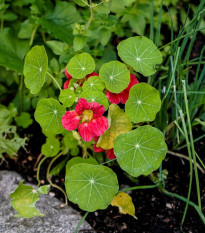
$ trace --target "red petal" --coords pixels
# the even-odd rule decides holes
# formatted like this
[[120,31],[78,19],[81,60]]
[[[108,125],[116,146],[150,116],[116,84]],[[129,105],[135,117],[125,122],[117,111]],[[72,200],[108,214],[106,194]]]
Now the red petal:
[[96,147],[96,144],[94,144],[93,147],[94,152],[98,152],[97,153],[104,151],[104,149],[100,147]]
[[80,98],[77,105],[76,104],[75,110],[80,116],[82,114],[84,110],[86,110],[90,109],[90,105],[86,99],[82,98]]
[[78,129],[78,131],[83,140],[87,142],[92,140],[93,138],[93,134],[89,131],[88,124],[89,123],[81,123]]
[[86,76],[87,79],[92,76],[98,76],[100,75],[94,72],[89,74]]
[[90,108],[93,112],[93,118],[97,118],[103,115],[105,111],[105,110],[104,106],[99,104],[100,103],[92,102],[90,104]]
[[99,136],[94,136],[94,141],[97,142],[99,138]]
[[124,90],[124,91],[121,92],[120,101],[122,104],[125,104],[128,99],[129,95],[129,92]]
[[63,126],[66,130],[72,131],[72,130],[76,129],[79,123],[81,118],[80,117],[75,111],[68,111],[65,113],[66,114],[62,116],[61,122]]
[[111,103],[116,104],[120,103],[120,92],[119,94],[113,93],[111,93],[111,92],[107,90],[106,92],[106,96]]
[[68,72],[66,68],[65,68],[64,72],[65,70],[65,74],[68,80],[69,78],[69,81],[72,77]]
[[137,78],[134,74],[130,74],[130,78],[131,78],[130,82],[128,86],[125,90],[129,90],[128,91],[132,88],[131,87],[139,83],[138,79]]
[[106,154],[107,158],[111,160],[116,158],[115,153],[114,155],[114,150],[112,149],[108,150],[106,150]]
[[95,136],[99,136],[103,134],[108,128],[108,121],[106,117],[102,116],[100,117],[99,117],[90,121],[88,126],[91,133]]
[[68,88],[70,80],[67,80],[64,84],[63,88],[66,89]]

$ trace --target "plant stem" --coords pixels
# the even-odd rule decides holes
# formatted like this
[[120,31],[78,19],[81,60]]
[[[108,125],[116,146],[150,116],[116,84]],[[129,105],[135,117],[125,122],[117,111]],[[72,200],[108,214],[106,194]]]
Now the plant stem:
[[20,77],[20,83],[19,90],[20,94],[19,92],[20,96],[20,105],[19,103],[20,114],[23,110],[23,94],[24,82],[24,78],[22,74]]
[[174,197],[179,199],[180,200],[184,201],[184,202],[189,204],[190,206],[194,207],[197,212],[201,218],[204,224],[205,224],[205,217],[202,212],[201,209],[201,208],[191,201],[190,201],[184,197],[174,193],[169,192],[163,188],[160,190],[165,194],[171,197]]
[[187,116],[188,125],[190,138],[191,143],[192,157],[193,155],[194,167],[195,177],[196,181],[197,195],[199,208],[201,209],[201,205],[200,188],[199,183],[198,172],[196,162],[196,158],[194,145],[192,131],[191,122],[189,112],[188,102],[186,90],[185,82],[183,79],[182,82],[184,93],[184,98],[186,110]]
[[82,218],[78,224],[74,232],[75,233],[77,233],[81,225],[82,224],[89,213],[88,211],[87,211]]
[[62,152],[60,153],[55,157],[53,158],[49,164],[48,168],[47,169],[47,173],[46,175],[47,179],[51,186],[52,186],[58,189],[64,194],[65,198],[65,205],[69,205],[68,204],[67,196],[64,190],[59,186],[53,183],[50,177],[50,169],[52,165],[63,153]]
[[33,30],[32,33],[30,40],[29,45],[32,46],[36,32],[39,26],[39,24],[37,25],[36,26]]
[[54,81],[58,87],[61,92],[62,90],[62,89],[56,79],[48,72],[47,73],[52,79]]
[[89,20],[86,25],[85,28],[87,30],[89,28],[94,16],[93,11],[92,1],[90,0],[89,1],[90,5],[89,3],[90,12],[90,16]]
[[154,185],[139,186],[132,187],[120,190],[120,191],[117,192],[119,193],[133,190],[144,189],[150,189],[155,188],[159,186],[159,183],[158,183]]
[[37,170],[36,178],[38,182],[36,189],[37,188],[40,186],[40,177],[39,179],[40,168],[42,164],[47,158],[46,156],[43,158],[42,158],[38,165]]

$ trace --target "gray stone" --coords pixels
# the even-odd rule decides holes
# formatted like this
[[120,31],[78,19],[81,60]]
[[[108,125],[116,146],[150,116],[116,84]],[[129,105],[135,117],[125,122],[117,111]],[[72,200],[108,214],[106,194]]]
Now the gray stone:
[[[79,213],[70,206],[66,206],[62,208],[60,206],[62,203],[57,199],[48,195],[42,195],[39,200],[36,204],[37,208],[46,215],[43,217],[36,217],[31,219],[19,218],[15,218],[14,215],[17,212],[11,207],[9,195],[15,190],[22,178],[21,176],[14,172],[6,171],[0,171],[0,232],[3,233],[66,233],[73,233],[77,225],[82,218]],[[85,221],[80,228],[80,232],[84,232],[94,233],[90,225]]]

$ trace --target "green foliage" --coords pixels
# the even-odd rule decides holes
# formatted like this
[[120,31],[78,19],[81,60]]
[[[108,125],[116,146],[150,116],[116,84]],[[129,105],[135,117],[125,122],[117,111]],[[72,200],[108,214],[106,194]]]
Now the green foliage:
[[25,78],[25,83],[27,87],[28,88],[29,88],[31,93],[34,94],[38,93],[43,85],[45,81],[45,77],[47,72],[48,66],[48,60],[46,52],[44,46],[34,46],[27,54],[25,60],[24,67],[24,71],[23,71]]
[[33,188],[33,187],[26,185],[23,184],[24,180],[22,180],[19,185],[14,192],[10,194],[11,202],[12,207],[19,213],[18,217],[30,218],[38,216],[44,216],[44,214],[40,213],[38,209],[36,209],[35,203],[39,200],[39,196],[42,194],[47,194],[49,190],[50,186],[49,185],[41,186],[40,188],[36,189]]
[[118,54],[123,61],[134,68],[135,71],[147,76],[154,74],[156,71],[156,66],[157,64],[161,64],[162,60],[162,56],[160,51],[157,48],[153,42],[149,39],[143,36],[140,36],[136,37],[132,37],[125,40],[121,42],[120,43],[117,48],[118,50]]
[[45,155],[47,157],[53,157],[57,155],[59,151],[60,147],[60,143],[59,140],[52,136],[51,136],[46,139],[46,143],[42,145],[41,151],[43,155]]
[[60,92],[59,99],[62,104],[66,107],[69,107],[73,105],[75,101],[75,97],[76,99],[74,92],[72,90],[66,89],[64,90],[63,90]]
[[130,81],[130,73],[127,69],[126,65],[117,61],[111,61],[111,62],[104,64],[101,68],[99,74],[100,75],[100,79],[104,82],[106,87],[110,92],[115,93],[119,93],[127,87]]
[[91,91],[91,92],[94,91],[103,91],[105,87],[104,83],[102,82],[98,76],[94,76],[90,77],[85,83],[84,81],[83,88],[82,86],[84,92]]
[[26,128],[30,126],[33,122],[33,120],[31,118],[30,114],[25,112],[22,112],[20,116],[15,117],[15,120],[18,126],[21,127]]
[[129,94],[129,98],[125,105],[125,112],[132,122],[137,123],[144,121],[152,121],[154,120],[157,113],[160,110],[161,106],[161,102],[160,98],[159,93],[156,89],[145,83],[139,83],[141,84],[134,85],[131,89]]
[[78,145],[78,140],[74,138],[73,133],[71,132],[67,132],[63,140],[65,145],[68,149],[75,149]]
[[34,115],[37,122],[41,125],[42,129],[48,132],[49,133],[50,132],[56,134],[61,133],[63,130],[63,128],[61,124],[61,119],[63,115],[65,112],[65,107],[63,106],[57,101],[54,99],[50,98],[48,99],[42,99],[38,102],[36,110]]
[[92,212],[98,209],[105,209],[111,203],[114,196],[118,190],[118,181],[116,176],[114,172],[110,168],[103,166],[98,166],[90,164],[80,163],[81,164],[76,164],[71,167],[66,174],[66,179],[65,184],[66,190],[69,200],[79,205],[80,209]]
[[105,110],[107,110],[109,105],[108,102],[108,100],[103,92],[99,91],[89,91],[85,90],[85,91],[81,93],[81,98],[83,98],[87,99],[88,102],[96,102],[104,106],[105,108]]
[[10,29],[12,28],[4,28],[4,29],[0,31],[0,42],[1,40],[0,47],[0,65],[4,66],[9,69],[12,70],[16,71],[21,74],[23,73],[23,59],[26,53],[27,53],[29,49],[29,45],[28,41],[23,41],[18,39],[14,36],[14,32]]
[[142,175],[148,175],[155,170],[158,169],[162,161],[165,157],[167,151],[167,147],[164,139],[164,135],[156,128],[149,126],[143,126],[130,132],[123,134],[119,135],[114,141],[114,150],[116,157],[117,155],[117,160],[121,168],[131,175],[135,177]]
[[11,125],[12,120],[15,115],[14,113],[13,115],[13,109],[10,110],[5,107],[6,106],[0,105],[0,158],[2,158],[4,153],[10,155],[8,156],[13,156],[17,154],[17,153],[20,148],[25,146],[27,138],[20,138],[16,132],[16,126]]
[[76,79],[81,79],[85,77],[87,75],[93,72],[95,68],[95,63],[93,59],[90,54],[87,53],[84,53],[76,55],[72,58],[71,59],[66,68],[71,76]]
[[71,159],[70,159],[66,165],[66,174],[67,174],[69,170],[73,165],[83,163],[89,164],[98,165],[98,162],[94,159],[92,158],[84,159],[80,157],[75,157]]

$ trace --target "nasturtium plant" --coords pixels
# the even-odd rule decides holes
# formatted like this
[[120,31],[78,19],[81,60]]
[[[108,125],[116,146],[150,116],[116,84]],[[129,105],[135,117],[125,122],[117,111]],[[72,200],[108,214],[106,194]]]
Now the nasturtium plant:
[[81,98],[85,98],[88,102],[95,102],[100,104],[104,106],[105,108],[105,110],[107,110],[109,105],[108,102],[108,100],[103,92],[99,91],[83,91],[81,94]]
[[66,135],[65,135],[63,140],[65,145],[68,149],[75,149],[78,145],[78,140],[74,138],[73,134],[71,133],[73,132],[67,132]]
[[122,63],[117,61],[112,61],[107,63],[106,63],[103,65],[102,66],[99,73],[100,77],[100,79],[104,82],[107,89],[108,90],[111,92],[115,93],[119,93],[125,89],[126,88],[127,88],[130,81],[130,73],[125,64]]
[[75,157],[71,159],[70,159],[66,165],[66,175],[67,173],[72,166],[76,164],[84,163],[89,164],[98,165],[98,163],[94,158],[90,158],[84,159],[80,157]]
[[112,201],[114,196],[117,192],[119,187],[117,177],[115,173],[109,168],[101,165],[96,165],[81,163],[72,166],[68,171],[66,175],[66,179],[65,184],[66,190],[69,200],[79,205],[80,209],[92,212],[98,209],[105,209]]
[[125,110],[126,114],[130,119],[132,122],[137,123],[145,121],[152,121],[155,119],[156,113],[160,111],[161,106],[161,102],[159,94],[159,91],[154,88],[148,84],[144,83],[140,83],[138,84],[133,86],[130,91],[128,100],[125,105]]
[[[65,74],[67,79],[62,88],[55,78],[47,70],[47,56],[42,46],[33,47],[26,57],[24,69],[28,71],[32,67],[31,74],[38,73],[32,79],[30,87],[28,79],[32,77],[27,72],[25,80],[32,93],[37,93],[44,83],[46,73],[51,77],[59,89],[59,93],[53,93],[52,98],[43,98],[39,95],[39,99],[35,112],[35,119],[40,125],[43,132],[47,137],[46,142],[42,147],[41,151],[45,158],[54,157],[51,162],[64,154],[64,158],[47,174],[56,175],[66,166],[65,186],[68,199],[72,202],[78,204],[81,209],[91,212],[101,209],[105,209],[110,204],[119,206],[121,212],[134,216],[134,207],[129,196],[123,193],[116,195],[119,187],[117,177],[111,168],[103,165],[104,160],[103,155],[104,150],[108,160],[116,160],[108,165],[117,164],[131,176],[149,175],[159,167],[166,154],[167,148],[163,135],[159,129],[146,125],[140,126],[141,123],[154,120],[161,107],[161,102],[159,92],[148,84],[139,82],[138,78],[130,70],[134,70],[146,76],[153,74],[156,69],[156,65],[161,63],[162,57],[160,52],[150,39],[138,36],[120,42],[118,46],[118,53],[124,63],[113,60],[105,63],[95,70],[95,62],[90,54],[84,52],[68,58]],[[34,66],[40,64],[38,69],[27,61],[35,62]],[[43,74],[39,77],[39,71],[42,66]],[[76,1],[83,5],[88,1]],[[74,30],[74,36],[81,35]],[[40,51],[44,55],[40,61]],[[51,48],[56,43],[49,43]],[[22,200],[16,200],[18,205]],[[74,25],[75,29],[81,25],[79,25]],[[27,212],[24,216],[30,216]]]
[[46,156],[47,157],[54,157],[59,151],[60,147],[60,143],[58,139],[57,140],[54,136],[50,136],[46,139],[46,143],[44,144],[43,145],[41,149],[42,154]]
[[59,97],[60,102],[66,107],[70,107],[74,104],[75,100],[76,97],[74,92],[72,90],[68,89],[65,89],[61,91]]
[[67,68],[68,71],[69,69],[69,73],[73,78],[77,79],[81,79],[85,77],[87,75],[93,72],[95,68],[95,64],[94,60],[90,54],[86,53],[82,53],[82,54],[75,55],[69,62],[66,68]]
[[156,128],[149,126],[142,126],[132,131],[119,135],[114,141],[114,152],[117,158],[117,160],[121,168],[131,175],[135,177],[142,175],[148,175],[154,171],[154,170],[158,169],[162,161],[165,157],[167,151],[167,147],[164,138],[164,136],[161,131]]
[[30,186],[22,184],[24,183],[24,180],[22,180],[15,191],[14,192],[10,194],[11,202],[12,207],[16,210],[21,217],[30,218],[38,216],[45,216],[37,209],[36,208],[35,203],[39,200],[39,196],[42,194],[47,194],[49,190],[50,186],[51,185],[45,185],[40,187],[36,189]]
[[93,76],[91,77],[84,83],[82,89],[83,87],[83,91],[103,91],[105,87],[104,83],[102,82],[98,76]]
[[29,88],[31,93],[34,94],[38,93],[43,85],[44,84],[47,71],[48,67],[48,60],[46,52],[44,46],[40,46],[36,45],[28,52],[25,58],[24,68],[23,72],[25,79],[25,84],[27,88]]
[[37,107],[35,113],[35,118],[36,120],[41,126],[45,131],[54,133],[55,134],[61,133],[63,130],[63,128],[61,122],[61,118],[65,112],[65,107],[60,104],[57,100],[50,98],[48,99],[42,99],[38,102]]
[[145,76],[153,75],[156,71],[156,66],[157,64],[161,64],[162,60],[162,56],[161,53],[153,42],[153,41],[143,36],[135,36],[137,37],[132,37],[125,40],[121,41],[117,47],[118,51],[118,54],[122,60],[123,61],[129,65],[134,68],[135,71],[140,73]]

